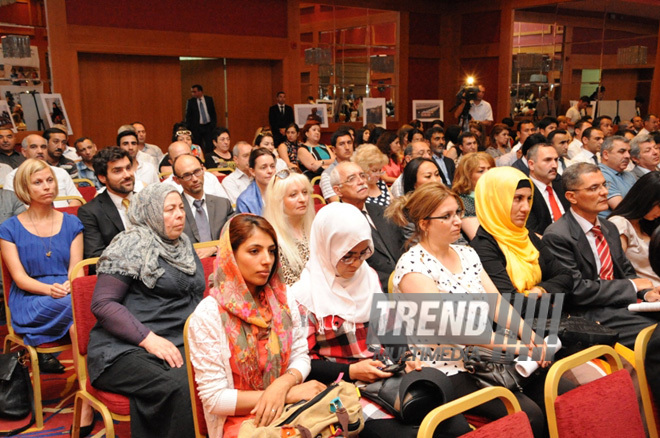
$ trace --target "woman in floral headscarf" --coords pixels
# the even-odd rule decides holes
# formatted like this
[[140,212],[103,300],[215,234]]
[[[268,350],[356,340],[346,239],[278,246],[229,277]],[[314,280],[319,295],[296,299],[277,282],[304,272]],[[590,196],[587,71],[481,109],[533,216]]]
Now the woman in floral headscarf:
[[253,417],[259,426],[268,425],[281,414],[284,404],[309,399],[325,387],[316,381],[302,383],[311,369],[305,336],[297,309],[287,300],[286,289],[281,280],[277,263],[278,253],[276,233],[270,224],[260,216],[244,214],[233,218],[223,229],[215,264],[214,285],[209,296],[200,303],[190,320],[189,335],[191,358],[209,432],[211,438],[236,436],[243,421]]

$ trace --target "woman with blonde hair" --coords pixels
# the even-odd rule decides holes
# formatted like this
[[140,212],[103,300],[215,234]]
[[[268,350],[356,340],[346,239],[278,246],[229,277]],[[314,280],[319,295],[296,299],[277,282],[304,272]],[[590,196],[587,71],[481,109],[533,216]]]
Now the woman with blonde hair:
[[372,144],[362,144],[356,151],[351,160],[360,166],[367,175],[367,184],[369,188],[369,195],[365,203],[374,203],[386,207],[390,204],[391,197],[389,189],[382,178],[384,173],[383,168],[389,161],[388,157],[376,146]]
[[279,245],[279,258],[283,280],[286,285],[291,285],[297,281],[309,257],[309,239],[311,226],[314,219],[315,213],[312,196],[313,189],[309,180],[303,175],[290,170],[281,170],[271,180],[265,194],[263,215],[270,223],[276,231]]
[[473,239],[479,226],[479,223],[476,217],[474,194],[475,187],[479,178],[491,169],[495,167],[495,162],[492,156],[484,152],[478,152],[465,155],[456,168],[452,189],[457,194],[458,194],[464,205],[464,215],[462,221],[462,231],[468,241]]

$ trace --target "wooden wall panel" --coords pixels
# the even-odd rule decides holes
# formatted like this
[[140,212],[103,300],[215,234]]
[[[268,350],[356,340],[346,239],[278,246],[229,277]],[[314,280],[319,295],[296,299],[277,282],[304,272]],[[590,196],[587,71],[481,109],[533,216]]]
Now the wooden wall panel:
[[224,68],[222,59],[213,59],[211,60],[199,60],[181,61],[181,109],[184,116],[187,100],[191,98],[190,90],[192,85],[199,84],[203,87],[204,94],[213,97],[218,121],[218,126],[226,126],[225,111],[225,97]]
[[240,140],[252,142],[257,127],[268,125],[268,108],[275,103],[275,93],[280,90],[273,88],[273,76],[276,71],[281,72],[281,67],[275,67],[276,61],[246,60],[227,59],[227,92],[229,127],[233,144]]
[[165,148],[170,144],[172,124],[182,119],[181,108],[181,72],[178,58],[93,54],[79,53],[78,60],[80,79],[82,118],[82,132],[77,134],[91,137],[99,147],[115,144],[117,130],[121,125],[138,120],[145,124],[149,142]]

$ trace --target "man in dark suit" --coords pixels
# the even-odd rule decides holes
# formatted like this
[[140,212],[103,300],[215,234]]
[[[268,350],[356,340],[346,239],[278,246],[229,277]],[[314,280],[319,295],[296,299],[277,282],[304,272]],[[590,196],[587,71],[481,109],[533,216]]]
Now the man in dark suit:
[[553,144],[538,144],[531,147],[527,154],[530,174],[533,186],[533,194],[534,198],[526,225],[529,230],[541,236],[549,225],[560,218],[570,206],[565,197],[565,193],[562,185],[561,178],[558,173],[558,154]]
[[93,158],[92,162],[97,178],[107,189],[88,203],[80,207],[78,216],[84,227],[84,258],[99,257],[116,235],[125,230],[129,223],[127,215],[127,210],[133,193],[135,180],[132,160],[127,151],[115,146],[101,149]]
[[274,137],[275,148],[276,147],[286,140],[285,133],[286,127],[290,124],[294,122],[294,115],[293,108],[285,104],[286,102],[286,95],[283,91],[279,91],[276,97],[277,103],[269,108],[269,124]]
[[[191,155],[180,155],[173,162],[173,180],[183,188],[183,201],[186,218],[183,231],[190,239],[194,243],[218,240],[224,223],[235,213],[228,199],[215,196],[204,193],[204,169],[200,159]],[[210,248],[197,249],[200,258],[212,256],[216,251],[216,247]]]
[[389,278],[395,267],[397,262],[401,255],[405,241],[402,230],[384,217],[384,207],[372,203],[365,204],[368,193],[368,188],[364,171],[356,164],[352,162],[341,162],[331,171],[330,180],[335,192],[343,202],[353,205],[365,214],[371,226],[372,238],[374,246],[374,253],[365,261],[377,272],[383,292],[387,293]]
[[439,125],[426,130],[424,135],[426,143],[428,143],[433,154],[432,156],[438,165],[441,171],[440,173],[442,181],[446,186],[451,187],[453,181],[455,170],[455,164],[453,160],[444,156],[445,146],[445,136],[444,131]]
[[521,149],[522,157],[515,161],[511,166],[525,173],[525,175],[529,176],[530,172],[528,163],[528,159],[527,155],[530,149],[536,144],[545,143],[547,138],[541,134],[533,134],[528,136],[523,144]]
[[209,152],[213,149],[212,136],[212,132],[217,125],[217,118],[213,98],[204,95],[202,86],[198,84],[191,86],[192,98],[187,101],[185,120],[186,124],[193,134],[193,141],[197,142],[202,147],[204,152]]
[[556,258],[573,277],[574,285],[572,292],[567,295],[564,311],[601,323],[619,333],[619,342],[628,347],[633,348],[636,336],[642,329],[658,321],[658,313],[631,313],[626,307],[640,299],[648,301],[660,301],[660,295],[648,279],[636,278],[635,270],[626,257],[622,249],[617,228],[608,221],[598,218],[598,213],[608,208],[606,180],[597,165],[589,163],[578,163],[568,168],[562,177],[567,199],[571,205],[570,209],[557,221],[548,227],[542,239]]

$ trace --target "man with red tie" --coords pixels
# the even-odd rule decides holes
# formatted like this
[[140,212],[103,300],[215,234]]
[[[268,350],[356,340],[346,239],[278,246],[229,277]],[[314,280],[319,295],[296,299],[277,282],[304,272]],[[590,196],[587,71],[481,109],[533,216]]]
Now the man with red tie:
[[546,228],[561,217],[570,206],[564,195],[561,178],[558,173],[558,154],[553,144],[549,143],[542,143],[534,145],[528,152],[527,156],[530,174],[533,185],[534,198],[526,225],[530,231],[542,236]]
[[543,236],[543,241],[557,259],[574,278],[574,290],[567,295],[563,312],[581,316],[609,327],[619,333],[619,342],[631,349],[640,330],[659,321],[659,313],[636,313],[628,310],[627,306],[641,298],[647,301],[660,301],[660,295],[648,279],[637,278],[634,269],[623,253],[617,228],[608,221],[598,217],[598,213],[608,208],[607,200],[608,194],[607,183],[598,166],[590,163],[579,163],[569,167],[562,176],[566,198],[571,206],[561,218],[548,227]]

